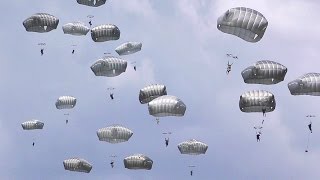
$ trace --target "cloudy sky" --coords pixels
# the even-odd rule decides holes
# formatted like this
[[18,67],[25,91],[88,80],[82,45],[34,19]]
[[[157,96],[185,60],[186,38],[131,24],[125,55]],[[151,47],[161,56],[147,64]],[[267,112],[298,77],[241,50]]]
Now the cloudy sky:
[[[94,8],[77,4],[76,0],[29,1],[13,0],[2,2],[0,14],[2,18],[0,64],[0,95],[2,102],[0,106],[0,179],[46,180],[83,179],[145,180],[212,179],[319,179],[320,144],[316,142],[320,135],[320,124],[317,117],[313,122],[314,133],[310,137],[309,153],[305,153],[308,135],[306,114],[318,114],[317,97],[307,96],[291,96],[286,83],[307,72],[320,72],[318,58],[320,35],[320,26],[318,22],[320,2],[313,0],[197,0],[110,0],[103,6]],[[261,12],[270,23],[262,40],[256,43],[249,43],[237,37],[220,32],[216,27],[217,18],[227,10],[241,5]],[[155,118],[149,115],[147,106],[139,104],[138,95],[140,88],[153,83],[160,83],[166,85],[168,94],[178,96],[187,106],[185,117],[173,117],[161,118],[160,126],[156,124]],[[114,49],[125,41],[137,41],[143,44],[142,51],[123,58],[128,61],[127,71],[119,76],[111,78],[95,76],[89,67],[107,51],[116,56]],[[244,113],[239,110],[239,96],[244,92],[256,89],[266,90],[275,94],[277,105],[275,111],[267,114],[260,143],[256,143],[254,126],[262,121],[262,113]],[[287,66],[288,72],[284,82],[270,86],[244,84],[240,71],[259,60],[272,60]],[[93,22],[94,26],[109,23],[117,25],[122,33],[119,40],[100,43],[93,42],[90,35],[79,37],[63,34],[62,25],[77,20],[88,22],[87,15],[94,15]],[[45,12],[60,18],[58,29],[47,33],[27,33],[22,23],[26,18],[37,12]],[[114,124],[122,124],[135,132],[127,143],[113,144],[99,141],[96,134],[97,129]],[[154,162],[152,170],[148,171],[124,169],[123,158],[136,153],[142,153],[150,157]],[[207,154],[198,156],[181,155],[176,144],[192,138],[205,142],[209,146]],[[90,174],[65,171],[62,162],[70,157],[81,157],[92,163],[93,168]],[[55,106],[56,99],[63,95],[71,95],[77,97],[77,106],[70,111],[69,124],[65,124],[65,111],[57,110]],[[39,131],[23,131],[20,123],[32,119],[39,119],[45,123],[44,129]],[[227,76],[225,72],[228,59],[225,53],[232,53],[240,58],[234,62],[231,73]],[[163,132],[172,131],[169,147],[165,148]],[[111,101],[108,95],[107,87],[114,87],[115,100]],[[40,56],[39,42],[46,43],[44,56]],[[114,170],[110,167],[109,163],[113,154],[117,155]],[[189,174],[189,165],[195,165],[193,178]],[[131,62],[136,62],[138,71],[134,71]],[[72,55],[72,44],[76,44],[76,53]],[[32,147],[33,140],[37,145]]]

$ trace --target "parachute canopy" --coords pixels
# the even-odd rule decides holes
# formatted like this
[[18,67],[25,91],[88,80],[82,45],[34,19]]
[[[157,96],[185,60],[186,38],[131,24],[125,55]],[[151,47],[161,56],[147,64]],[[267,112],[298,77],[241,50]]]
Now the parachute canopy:
[[320,73],[308,73],[288,83],[288,87],[291,94],[294,95],[305,95],[316,96],[320,96]]
[[130,169],[139,169],[150,170],[152,169],[153,161],[148,157],[142,154],[136,154],[125,158],[124,160],[124,164],[125,168]]
[[78,4],[89,6],[94,7],[98,7],[105,4],[106,2],[106,0],[77,0]]
[[201,142],[194,139],[193,139],[186,141],[179,144],[178,143],[178,148],[181,154],[197,155],[204,154],[205,154],[208,148],[208,144],[207,146],[206,144]]
[[56,17],[52,15],[45,13],[37,13],[28,18],[23,22],[24,28],[25,26],[26,31],[31,32],[35,32],[42,33],[49,32],[57,28],[59,21],[60,20]]
[[127,62],[125,60],[115,57],[110,56],[106,56],[99,59],[91,66],[91,70],[93,71],[96,76],[101,76],[112,77],[117,76],[126,71],[127,66]]
[[92,169],[92,165],[87,161],[83,159],[79,158],[69,158],[71,159],[67,159],[63,161],[63,163],[65,170],[80,172],[90,173],[91,169]]
[[120,56],[125,55],[127,55],[135,53],[139,51],[141,51],[142,45],[142,43],[138,42],[127,42],[125,43],[124,43],[117,47],[115,50]]
[[272,61],[266,60],[262,60],[264,61],[258,61],[252,66],[250,66],[242,71],[241,73],[245,83],[252,84],[264,84],[268,85],[272,84],[276,84],[284,80],[285,76],[287,72],[287,68],[279,63]]
[[264,112],[271,112],[275,110],[276,104],[275,99],[273,94],[267,91],[263,90],[252,90],[254,91],[250,91],[246,92],[240,96],[239,106],[241,111],[244,112],[263,112],[262,109],[263,109],[267,110]]
[[120,125],[114,125],[103,128],[102,128],[97,131],[97,135],[100,141],[105,141],[113,144],[118,143],[125,142],[129,140],[133,134],[133,133],[131,130]]
[[75,97],[69,96],[63,96],[59,97],[55,104],[57,109],[70,109],[74,108],[75,104],[76,106],[76,101],[77,101]]
[[64,25],[62,27],[64,34],[68,34],[78,36],[83,36],[81,35],[85,36],[90,30],[90,28],[89,28],[82,22],[76,21],[78,22],[71,22]]
[[186,106],[181,100],[174,96],[166,95],[162,96],[161,96],[149,102],[148,105],[149,114],[156,117],[173,116],[184,116],[186,110]]
[[118,40],[120,37],[120,32],[119,28],[115,25],[111,24],[105,24],[107,25],[103,25],[97,26],[92,29],[91,30],[91,36],[93,40],[93,41],[97,42],[101,42],[114,40]]
[[268,22],[266,18],[259,12],[255,10],[249,8],[241,7],[235,7],[237,8],[232,8],[227,11],[221,16],[218,18],[217,23],[217,28],[221,31],[228,34],[232,34],[239,37],[244,40],[248,42],[258,42],[263,36],[265,32],[268,25]]
[[157,84],[151,84],[153,85],[149,85],[141,89],[139,95],[139,100],[141,104],[149,103],[149,102],[158,97],[165,95],[167,95],[166,88],[166,86],[165,85]]
[[23,130],[32,130],[39,129],[43,129],[44,123],[38,120],[32,120],[24,122],[20,125],[22,125]]

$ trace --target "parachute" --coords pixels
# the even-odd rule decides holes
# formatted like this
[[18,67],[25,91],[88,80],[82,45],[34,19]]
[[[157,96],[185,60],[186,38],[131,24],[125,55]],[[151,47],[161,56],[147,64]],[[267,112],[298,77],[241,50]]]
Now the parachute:
[[32,120],[24,122],[20,125],[22,125],[23,130],[32,130],[39,129],[43,129],[44,123],[38,120]]
[[239,107],[242,112],[248,112],[246,113],[255,112],[263,112],[264,107],[265,108],[265,112],[271,112],[275,110],[276,104],[275,99],[273,94],[267,91],[261,90],[252,90],[254,91],[250,91],[246,92],[240,96]]
[[120,125],[112,125],[98,130],[97,133],[97,135],[100,141],[105,141],[114,144],[128,141],[131,137],[133,134],[133,132],[131,130]]
[[101,76],[112,77],[117,76],[126,71],[127,66],[127,62],[126,61],[116,57],[108,56],[106,56],[99,59],[91,66],[91,70],[93,71],[96,76]]
[[70,109],[74,108],[74,107],[76,104],[76,98],[75,98],[71,96],[62,96],[60,97],[59,97],[55,104],[57,109]]
[[77,0],[77,3],[83,5],[94,7],[98,7],[105,4],[107,0]]
[[294,95],[305,95],[316,96],[320,96],[320,73],[308,73],[288,83],[288,87],[291,94]]
[[241,73],[245,83],[250,84],[263,84],[267,85],[276,84],[284,80],[285,76],[287,72],[287,68],[279,63],[267,60],[262,60],[264,61],[258,61],[252,66],[250,66],[242,71]]
[[117,47],[115,50],[120,56],[125,55],[127,55],[135,53],[139,51],[141,51],[142,45],[142,43],[136,42],[127,42],[125,43],[124,43]]
[[166,95],[162,96],[161,96],[149,102],[148,105],[149,114],[156,117],[173,116],[184,116],[186,110],[186,106],[181,100],[174,96]]
[[81,35],[85,36],[90,30],[83,22],[79,22],[79,21],[77,22],[71,22],[64,25],[62,27],[64,34],[68,34],[78,36],[83,36]]
[[166,88],[166,86],[165,85],[157,84],[151,84],[153,85],[149,85],[141,89],[139,95],[139,100],[141,104],[149,103],[149,102],[158,97],[165,95],[167,95]]
[[92,165],[87,161],[83,159],[79,158],[69,158],[71,159],[67,159],[63,161],[63,163],[65,170],[80,172],[90,173],[91,169],[92,169]]
[[148,157],[142,154],[136,154],[125,158],[124,160],[124,164],[125,168],[130,169],[135,169],[135,170],[139,169],[150,170],[152,169],[153,161]]
[[241,7],[235,7],[237,8],[232,8],[227,11],[221,16],[218,18],[217,23],[217,28],[221,31],[225,33],[235,35],[248,42],[253,42],[251,43],[258,42],[262,38],[265,32],[268,25],[268,22],[266,18],[259,12],[255,10],[249,8]]
[[201,142],[194,139],[193,139],[186,141],[179,144],[178,143],[178,148],[181,154],[197,155],[204,154],[205,154],[208,148],[208,144],[207,146],[206,144]]
[[52,15],[45,13],[37,13],[35,14],[23,21],[23,24],[27,32],[33,32],[42,33],[49,32],[57,28],[59,21],[60,20],[56,17]]
[[120,37],[120,31],[118,27],[112,24],[105,24],[107,25],[103,25],[97,26],[92,29],[91,30],[91,36],[93,40],[93,41],[97,42],[101,42],[114,40],[118,40]]

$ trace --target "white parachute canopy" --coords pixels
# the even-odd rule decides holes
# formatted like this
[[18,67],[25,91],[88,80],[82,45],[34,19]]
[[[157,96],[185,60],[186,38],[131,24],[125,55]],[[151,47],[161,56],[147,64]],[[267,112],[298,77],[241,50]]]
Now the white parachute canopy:
[[65,170],[74,171],[79,172],[90,173],[91,169],[92,169],[92,165],[87,161],[81,158],[79,158],[75,157],[77,158],[72,158],[64,160],[63,163]]
[[60,97],[59,97],[55,104],[57,109],[71,109],[75,107],[77,100],[75,97],[69,96],[62,96]]
[[23,130],[32,130],[39,129],[43,129],[44,125],[44,123],[38,120],[31,120],[29,121],[24,122],[20,125],[22,125]]
[[245,83],[252,84],[262,84],[269,85],[276,84],[284,80],[285,76],[287,72],[287,68],[283,65],[279,63],[272,61],[268,60],[264,60],[262,61],[258,61],[252,66],[250,66],[245,69],[241,73]]
[[77,3],[83,5],[94,7],[98,7],[103,5],[105,4],[107,0],[77,0]]
[[273,94],[267,91],[263,90],[251,90],[253,91],[248,91],[243,94],[240,96],[239,105],[240,110],[243,112],[251,113],[252,112],[263,112],[263,109],[267,110],[264,112],[271,112],[275,110],[276,104],[275,98]]
[[268,25],[268,22],[266,18],[259,12],[255,10],[249,8],[241,7],[235,7],[237,8],[232,8],[227,11],[221,16],[218,18],[217,23],[217,28],[221,31],[225,33],[234,35],[248,42],[253,42],[251,43],[257,42],[261,40],[265,32]]
[[37,13],[35,14],[23,21],[23,24],[27,32],[33,32],[42,33],[49,32],[57,28],[57,27],[59,23],[59,19],[56,17],[47,13]]
[[133,134],[133,132],[129,129],[120,125],[112,125],[107,127],[99,129],[97,132],[97,135],[100,141],[105,141],[114,144],[128,141],[131,137]]
[[125,55],[129,55],[135,53],[139,51],[141,51],[142,45],[142,43],[138,42],[127,42],[125,43],[124,43],[117,47],[115,50],[120,56]]
[[149,102],[148,105],[149,114],[156,117],[175,116],[184,116],[186,110],[186,106],[183,102],[183,101],[178,98],[174,96],[168,95],[163,95]]
[[123,59],[111,56],[106,56],[99,59],[91,66],[91,70],[93,71],[96,76],[101,76],[112,77],[117,76],[126,71],[127,66],[127,62],[124,60]]
[[208,148],[208,144],[207,146],[205,143],[198,141],[194,139],[193,139],[186,141],[179,144],[178,143],[178,148],[181,154],[197,155],[204,154],[205,154]]
[[141,104],[143,104],[148,103],[154,99],[164,95],[167,95],[166,86],[161,84],[151,84],[141,89],[139,93],[139,100]]
[[125,168],[129,169],[133,169],[138,170],[138,169],[145,170],[151,170],[152,168],[153,162],[150,158],[145,155],[141,154],[134,154],[136,155],[129,156],[124,159],[124,164]]
[[120,37],[120,32],[119,28],[115,25],[111,24],[106,24],[104,25],[100,25],[95,27],[91,29],[91,36],[93,41],[98,42],[102,42],[114,40],[118,40]]
[[288,83],[288,87],[291,94],[294,95],[305,95],[316,96],[320,96],[320,73],[306,73],[300,77]]
[[62,27],[64,34],[68,34],[78,36],[84,36],[90,31],[90,27],[89,29],[83,22],[77,21],[75,22],[71,22],[64,25]]

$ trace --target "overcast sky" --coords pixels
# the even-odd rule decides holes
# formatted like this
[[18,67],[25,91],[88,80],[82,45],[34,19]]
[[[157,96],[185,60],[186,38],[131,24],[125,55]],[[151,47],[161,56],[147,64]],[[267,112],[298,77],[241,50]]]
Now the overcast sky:
[[[2,19],[0,65],[0,98],[0,179],[47,180],[81,179],[148,180],[169,180],[192,179],[206,180],[217,179],[298,179],[318,180],[320,176],[319,166],[320,146],[317,140],[320,138],[320,127],[319,118],[315,118],[313,122],[314,131],[310,138],[309,152],[305,153],[308,135],[306,114],[314,114],[319,116],[318,97],[306,96],[291,96],[286,84],[307,72],[320,72],[318,58],[320,35],[320,26],[317,22],[320,15],[320,2],[315,0],[132,0],[109,0],[105,5],[95,8],[77,4],[76,0],[53,0],[49,1],[37,0],[12,0],[2,2],[0,9]],[[269,24],[262,40],[256,43],[249,43],[235,36],[223,33],[217,29],[217,18],[228,9],[242,6],[260,11],[267,19]],[[187,109],[184,117],[166,117],[157,125],[154,117],[149,115],[147,105],[141,105],[138,100],[139,90],[152,83],[160,83],[166,85],[168,94],[177,96],[186,104]],[[137,41],[143,44],[141,51],[123,58],[129,62],[126,72],[117,77],[96,77],[89,67],[107,51],[116,56],[114,48],[127,41]],[[256,142],[254,126],[262,121],[262,113],[244,113],[239,110],[239,96],[246,91],[262,89],[272,92],[276,99],[276,110],[266,116],[260,144]],[[289,69],[284,81],[275,85],[250,85],[243,82],[240,71],[259,60],[270,60],[279,62]],[[93,42],[90,35],[78,37],[63,34],[62,25],[77,20],[88,23],[87,15],[94,15],[93,26],[110,23],[118,26],[121,32],[120,40],[100,43]],[[47,33],[34,33],[26,32],[22,24],[25,19],[37,12],[45,12],[58,17],[60,21],[57,29]],[[127,143],[113,144],[98,141],[96,130],[113,124],[120,124],[132,130],[134,134]],[[123,158],[137,153],[145,154],[154,161],[152,171],[124,169]],[[192,137],[209,145],[206,154],[197,156],[181,155],[176,145]],[[72,157],[80,157],[89,161],[94,167],[89,174],[67,171],[63,168],[63,160]],[[69,95],[77,98],[76,107],[70,111],[56,110],[55,103],[58,96]],[[43,130],[29,131],[22,131],[21,123],[33,119],[37,119],[45,123]],[[225,72],[228,59],[225,53],[231,53],[240,57],[233,64],[231,73],[227,76]],[[172,131],[169,147],[165,148],[163,132]],[[114,87],[115,101],[110,101],[107,87]],[[117,155],[114,169],[111,169],[109,155]],[[40,56],[39,42],[46,43],[44,56]],[[194,176],[190,177],[188,165],[195,165]],[[65,112],[70,112],[69,125],[65,124]],[[75,55],[71,54],[72,44],[76,44]],[[136,72],[130,62],[137,62]],[[36,144],[32,148],[33,140]]]

